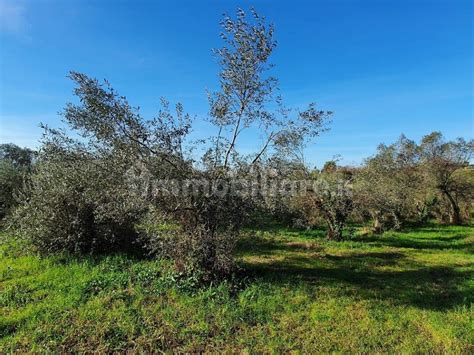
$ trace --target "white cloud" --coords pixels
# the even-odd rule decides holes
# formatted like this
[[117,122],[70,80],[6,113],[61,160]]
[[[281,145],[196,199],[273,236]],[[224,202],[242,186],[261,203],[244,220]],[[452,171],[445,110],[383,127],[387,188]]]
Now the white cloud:
[[0,32],[4,33],[15,34],[13,35],[23,34],[26,29],[27,24],[25,8],[22,4],[17,1],[7,0],[0,0]]

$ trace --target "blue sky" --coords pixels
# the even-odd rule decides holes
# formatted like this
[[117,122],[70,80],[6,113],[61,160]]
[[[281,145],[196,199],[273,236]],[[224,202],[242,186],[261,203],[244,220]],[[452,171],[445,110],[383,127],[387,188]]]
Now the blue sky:
[[[275,24],[278,45],[272,60],[287,105],[297,107],[315,100],[321,108],[335,111],[331,129],[305,150],[308,163],[318,166],[339,153],[346,164],[357,164],[373,153],[380,142],[391,143],[402,133],[415,140],[434,130],[441,130],[447,138],[473,138],[473,2],[457,0],[399,0],[359,1],[355,0],[311,1],[94,1],[0,0],[0,142],[13,142],[22,146],[37,147],[40,136],[39,121],[54,126],[61,125],[58,113],[72,97],[72,86],[66,77],[69,70],[79,71],[101,79],[105,78],[134,105],[140,106],[144,116],[151,117],[159,109],[159,97],[164,96],[173,102],[181,101],[188,112],[198,115],[194,136],[203,137],[211,133],[204,121],[207,111],[206,89],[216,89],[218,68],[211,54],[211,48],[219,46],[219,22],[223,12],[234,13],[237,5],[246,9],[253,6]],[[249,151],[259,145],[251,134],[239,144],[242,151]]]

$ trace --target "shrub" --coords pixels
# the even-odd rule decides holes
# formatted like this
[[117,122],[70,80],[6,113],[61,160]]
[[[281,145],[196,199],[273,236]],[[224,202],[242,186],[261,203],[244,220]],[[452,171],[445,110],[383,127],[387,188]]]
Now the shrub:
[[61,251],[67,251],[77,253],[85,253],[107,251],[121,249],[130,249],[136,241],[136,234],[134,225],[142,213],[140,205],[124,192],[125,187],[123,177],[108,174],[101,166],[101,161],[77,158],[59,161],[48,160],[41,161],[27,188],[22,195],[21,203],[13,217],[13,222],[17,226],[21,236],[27,240],[34,248],[43,253]]
[[315,177],[315,184],[313,190],[302,196],[296,199],[295,203],[302,210],[306,217],[306,219],[314,224],[320,219],[326,223],[327,227],[327,239],[339,241],[343,239],[343,230],[352,211],[354,206],[352,192],[351,180],[344,174],[338,171],[318,173]]

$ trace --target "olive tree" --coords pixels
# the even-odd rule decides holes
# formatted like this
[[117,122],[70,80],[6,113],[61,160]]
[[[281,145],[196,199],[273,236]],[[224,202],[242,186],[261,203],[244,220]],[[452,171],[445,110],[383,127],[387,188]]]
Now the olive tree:
[[92,252],[131,247],[137,240],[138,236],[134,229],[136,224],[149,208],[145,193],[134,193],[133,177],[140,168],[146,165],[150,169],[159,166],[155,173],[164,172],[168,174],[176,169],[183,169],[185,165],[179,157],[173,136],[180,135],[185,128],[179,128],[166,124],[167,111],[162,111],[155,119],[147,121],[106,83],[102,85],[96,80],[79,73],[72,72],[69,77],[77,84],[74,92],[79,99],[79,104],[68,104],[63,112],[64,121],[69,129],[75,131],[79,138],[73,137],[68,131],[44,127],[43,143],[38,156],[37,169],[23,193],[22,202],[16,212],[14,218],[21,235],[25,237],[41,252],[64,250],[75,252]]
[[[81,73],[71,72],[70,77],[76,85],[74,93],[80,101],[67,105],[63,112],[68,131],[45,127],[45,137],[39,157],[40,168],[18,213],[20,224],[29,238],[35,238],[43,250],[95,250],[97,245],[106,246],[128,238],[133,242],[142,242],[152,251],[174,259],[178,268],[200,268],[210,278],[224,276],[232,270],[235,239],[244,217],[254,203],[253,195],[222,193],[218,186],[228,187],[235,179],[252,181],[258,166],[275,154],[292,154],[303,144],[323,131],[330,112],[317,110],[313,103],[304,111],[286,109],[277,93],[277,80],[268,74],[270,56],[276,46],[273,27],[254,11],[249,17],[240,9],[235,19],[226,15],[221,23],[223,46],[214,51],[220,65],[219,90],[209,95],[210,110],[209,119],[216,129],[216,134],[201,142],[188,144],[193,121],[178,103],[173,111],[165,99],[156,118],[146,119],[106,82],[102,83]],[[238,148],[239,140],[252,126],[263,133],[261,146],[252,154],[241,154]],[[191,145],[203,144],[204,154],[199,158],[191,150]],[[204,182],[204,187],[196,189],[193,183]],[[74,131],[79,139],[68,132]]]
[[[252,185],[261,183],[261,168],[275,156],[294,154],[305,142],[322,132],[331,113],[317,109],[314,103],[309,104],[306,110],[291,110],[284,107],[282,99],[278,92],[278,80],[268,72],[273,67],[269,61],[271,55],[276,46],[273,25],[268,25],[263,17],[252,10],[250,16],[239,8],[236,18],[224,16],[221,36],[223,47],[213,50],[220,66],[219,79],[220,87],[218,91],[208,94],[210,109],[210,121],[216,129],[216,134],[207,141],[211,142],[202,158],[200,166],[193,171],[193,176],[207,181],[211,186],[231,184],[237,179],[246,181]],[[224,239],[226,246],[218,248],[232,254],[235,237],[246,214],[257,204],[261,203],[263,198],[262,194],[240,195],[226,194],[219,196],[212,193],[198,195],[184,201],[179,208],[189,221],[196,221],[190,226],[192,231],[199,233],[199,238],[208,241],[205,248],[207,260],[214,260],[218,246]],[[261,132],[261,146],[252,153],[243,155],[239,150],[239,140],[253,128]],[[219,243],[212,242],[215,238]]]
[[413,215],[418,198],[424,201],[425,196],[418,193],[422,188],[422,179],[419,173],[417,144],[402,135],[396,143],[389,145],[380,145],[376,155],[366,160],[364,165],[356,175],[354,186],[355,197],[358,207],[369,214],[373,222],[373,231],[379,233],[386,229],[392,228],[399,229],[403,223]]
[[447,202],[449,207],[447,212],[450,224],[459,224],[462,222],[461,207],[462,202],[470,204],[472,200],[472,191],[474,187],[469,176],[473,172],[467,169],[474,150],[474,140],[466,141],[462,138],[452,141],[445,141],[440,132],[434,132],[423,137],[419,147],[422,167],[424,171],[426,179],[426,184],[436,190]]
[[332,161],[325,164],[326,168],[321,171],[314,171],[307,174],[308,181],[312,182],[311,186],[300,196],[293,201],[306,217],[311,224],[315,224],[321,219],[327,226],[327,239],[332,240],[339,241],[343,239],[343,232],[349,218],[354,208],[352,181],[352,173],[342,168],[337,166],[336,162]]
[[[224,43],[223,47],[213,50],[222,69],[219,74],[220,90],[209,95],[211,122],[218,128],[218,135],[213,139],[215,143],[208,154],[214,165],[224,171],[234,164],[251,166],[256,164],[271,151],[294,151],[305,141],[315,137],[323,131],[331,112],[318,110],[315,103],[310,103],[304,111],[295,111],[284,107],[278,88],[278,80],[268,73],[273,66],[268,60],[276,46],[273,25],[267,25],[264,18],[252,10],[250,17],[240,8],[235,19],[226,15],[221,23],[222,30],[221,37]],[[261,133],[261,147],[244,159],[237,149],[239,139],[249,127],[257,128]]]

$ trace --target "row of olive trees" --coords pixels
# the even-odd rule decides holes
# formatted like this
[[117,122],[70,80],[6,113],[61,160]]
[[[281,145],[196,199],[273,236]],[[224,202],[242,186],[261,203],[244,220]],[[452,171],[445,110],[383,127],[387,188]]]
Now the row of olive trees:
[[403,136],[394,144],[387,146],[381,145],[376,155],[368,160],[362,169],[355,185],[357,198],[361,209],[367,211],[373,219],[375,231],[381,231],[388,228],[398,228],[406,221],[426,222],[430,217],[436,217],[442,222],[454,224],[459,224],[470,217],[470,212],[474,195],[474,170],[470,166],[470,162],[474,149],[474,141],[466,141],[462,138],[452,141],[445,141],[441,133],[435,132],[423,137],[419,145]]
[[[468,142],[461,138],[453,141],[445,141],[441,133],[434,132],[422,138],[420,145],[402,135],[396,143],[389,145],[379,145],[377,154],[367,159],[361,167],[356,168],[338,167],[336,162],[328,162],[321,171],[306,173],[309,177],[319,182],[322,187],[302,196],[284,201],[290,214],[296,212],[305,219],[306,225],[318,225],[322,219],[327,226],[329,239],[340,240],[343,236],[343,230],[349,220],[372,223],[373,232],[378,233],[388,229],[399,229],[408,222],[423,223],[434,217],[443,223],[458,224],[469,221],[474,199],[474,169],[469,165],[474,148],[473,140]],[[305,171],[304,165],[301,169]]]
[[[143,175],[144,163],[130,166],[130,162],[118,162],[116,152],[105,161],[97,159],[91,164],[78,154],[77,146],[69,156],[65,152],[49,151],[54,145],[44,147],[43,159],[37,168],[33,179],[29,178],[35,158],[34,152],[11,145],[2,145],[0,174],[2,187],[1,198],[3,215],[14,206],[21,191],[28,206],[17,210],[17,217],[23,211],[25,220],[35,217],[34,212],[46,211],[50,217],[38,216],[32,220],[40,221],[40,225],[26,224],[26,233],[35,237],[35,243],[43,250],[65,249],[79,251],[107,248],[122,248],[136,239],[140,231],[147,233],[146,245],[157,253],[169,247],[167,254],[179,260],[186,259],[186,253],[192,249],[196,264],[220,260],[221,268],[232,264],[232,247],[242,219],[252,211],[259,211],[288,223],[299,221],[298,225],[319,225],[322,221],[327,225],[328,239],[341,240],[347,220],[371,221],[375,234],[390,229],[398,229],[407,222],[423,223],[434,217],[444,223],[458,224],[470,219],[474,187],[474,171],[469,164],[474,144],[461,139],[445,142],[441,134],[435,132],[424,137],[419,145],[403,136],[390,146],[380,145],[376,155],[366,160],[361,168],[338,167],[335,161],[327,162],[321,171],[310,171],[300,162],[276,156],[250,170],[241,169],[233,172],[254,182],[258,181],[262,168],[271,169],[277,172],[271,179],[275,181],[314,181],[317,185],[301,196],[288,194],[243,196],[202,194],[191,196],[188,202],[180,195],[154,195],[152,201],[146,194],[149,190]],[[216,179],[209,171],[191,169],[186,176]],[[35,188],[24,189],[26,182],[38,184],[42,194],[34,195]],[[57,195],[63,195],[64,206],[58,206]],[[160,112],[159,118],[170,117],[168,110]],[[52,240],[50,236],[62,233],[64,237]],[[93,205],[100,206],[101,213],[94,213]],[[46,190],[56,198],[45,199]],[[82,204],[83,211],[77,211],[81,200],[86,200]],[[153,176],[160,176],[159,169],[154,169]],[[78,220],[71,222],[71,215],[76,215]],[[115,196],[110,202],[105,197],[110,195]],[[179,220],[183,229],[175,228]],[[171,212],[162,206],[173,206]],[[77,192],[66,190],[69,185]],[[115,207],[120,200],[120,209]],[[41,244],[44,237],[47,243]],[[49,155],[54,158],[46,160]]]

